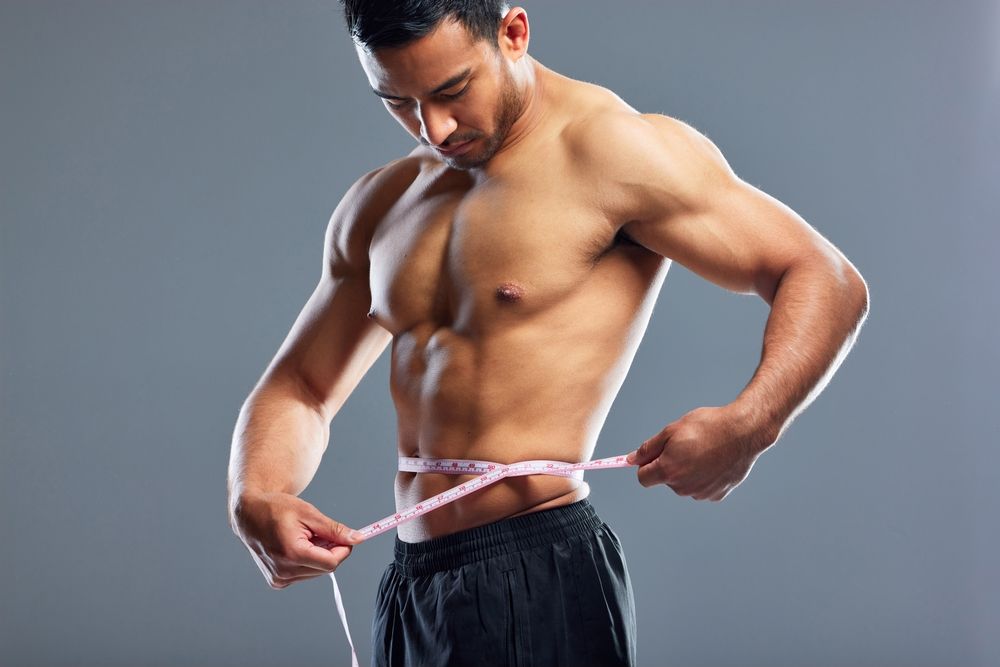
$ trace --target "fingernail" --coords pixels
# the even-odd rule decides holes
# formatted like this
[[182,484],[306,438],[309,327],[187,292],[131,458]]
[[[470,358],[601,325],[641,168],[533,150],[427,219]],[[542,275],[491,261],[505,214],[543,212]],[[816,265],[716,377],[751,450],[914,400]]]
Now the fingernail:
[[363,533],[357,530],[352,530],[350,533],[350,537],[353,539],[363,539]]

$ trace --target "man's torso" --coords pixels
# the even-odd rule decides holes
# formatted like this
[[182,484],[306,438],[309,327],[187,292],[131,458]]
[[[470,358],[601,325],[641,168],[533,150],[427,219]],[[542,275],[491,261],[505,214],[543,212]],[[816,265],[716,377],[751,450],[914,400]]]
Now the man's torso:
[[[384,195],[398,198],[388,213],[369,229],[371,317],[392,334],[390,390],[397,413],[398,455],[431,458],[466,458],[507,463],[530,459],[582,461],[592,457],[599,433],[644,332],[670,261],[633,242],[620,230],[625,221],[606,202],[600,171],[579,158],[581,125],[573,124],[581,116],[635,111],[606,90],[549,73],[552,90],[566,100],[516,146],[493,157],[483,179],[448,167],[423,147],[383,168]],[[590,488],[581,480],[543,475],[510,477],[398,527],[400,540],[421,541],[511,516],[567,504],[587,496]],[[471,478],[467,475],[396,472],[396,508],[408,507]]]

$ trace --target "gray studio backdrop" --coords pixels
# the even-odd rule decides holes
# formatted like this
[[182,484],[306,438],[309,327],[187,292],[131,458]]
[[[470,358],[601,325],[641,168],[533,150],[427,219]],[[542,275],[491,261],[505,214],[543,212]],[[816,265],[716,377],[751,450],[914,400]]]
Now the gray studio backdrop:
[[[324,224],[346,188],[358,175],[408,151],[414,143],[370,94],[334,1],[42,2],[2,0],[0,12],[0,665],[18,667],[170,665],[345,666],[349,656],[328,576],[272,591],[226,523],[225,482],[231,434],[240,404],[277,348],[319,276]],[[532,55],[559,72],[610,87],[637,109],[680,117],[714,139],[739,175],[788,204],[845,252],[869,281],[873,310],[853,352],[826,390],[723,503],[698,502],[637,484],[632,469],[588,473],[594,506],[622,538],[636,594],[641,666],[994,665],[1000,661],[996,518],[998,331],[997,281],[1000,84],[1000,13],[995,2],[580,2],[528,1]],[[659,298],[652,322],[599,440],[597,457],[625,453],[691,408],[731,401],[756,368],[768,308],[762,299],[725,292],[674,263]],[[358,527],[391,513],[395,436],[386,351],[337,416],[323,464],[304,497],[332,517]],[[362,663],[367,660],[377,577],[393,556],[391,532],[358,547],[338,573]]]

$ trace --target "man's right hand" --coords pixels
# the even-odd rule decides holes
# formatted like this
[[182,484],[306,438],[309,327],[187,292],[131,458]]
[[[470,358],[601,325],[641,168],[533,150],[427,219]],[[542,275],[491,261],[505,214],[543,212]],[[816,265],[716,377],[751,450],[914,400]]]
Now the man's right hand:
[[352,537],[352,529],[323,515],[316,507],[294,495],[280,492],[246,492],[241,494],[230,518],[233,530],[245,544],[272,589],[282,589],[297,581],[307,580],[333,572],[351,553],[354,545],[364,541],[363,536]]

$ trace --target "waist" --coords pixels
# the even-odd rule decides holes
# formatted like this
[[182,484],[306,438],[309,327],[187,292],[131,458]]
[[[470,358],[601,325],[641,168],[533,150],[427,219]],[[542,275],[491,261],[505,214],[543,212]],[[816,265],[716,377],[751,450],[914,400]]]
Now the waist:
[[428,540],[414,543],[405,542],[397,536],[394,545],[394,561],[397,571],[406,576],[418,576],[438,571],[459,567],[482,560],[550,544],[575,536],[594,532],[603,522],[588,499],[584,498],[564,505],[506,518],[454,532]]
[[[536,474],[531,476],[515,475],[498,480],[472,493],[464,495],[397,527],[397,539],[409,543],[422,542],[493,522],[566,505],[584,499],[589,495],[590,487],[582,478]],[[457,492],[481,476],[474,474],[399,471],[396,477],[395,494],[397,511],[410,507],[422,507],[421,503],[453,490]]]

